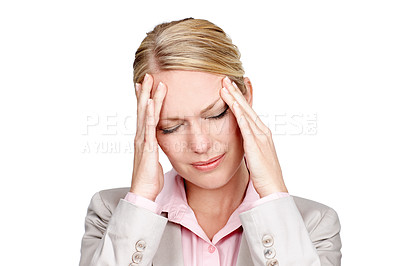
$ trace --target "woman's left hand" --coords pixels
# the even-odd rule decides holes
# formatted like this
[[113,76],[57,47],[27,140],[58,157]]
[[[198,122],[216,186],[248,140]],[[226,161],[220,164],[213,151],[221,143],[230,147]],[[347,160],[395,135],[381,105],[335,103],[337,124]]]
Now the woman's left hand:
[[275,149],[270,129],[260,120],[258,116],[249,104],[235,83],[233,83],[227,76],[223,81],[223,87],[220,92],[221,97],[229,106],[235,116],[243,138],[243,142],[246,159],[253,185],[258,194],[262,197],[269,195],[276,192],[288,192],[283,179],[282,172]]

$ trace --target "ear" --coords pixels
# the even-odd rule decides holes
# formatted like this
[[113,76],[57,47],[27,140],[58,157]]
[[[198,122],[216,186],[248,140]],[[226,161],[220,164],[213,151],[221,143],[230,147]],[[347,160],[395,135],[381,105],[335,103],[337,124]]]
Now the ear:
[[244,96],[251,107],[252,107],[253,97],[253,90],[251,82],[249,78],[248,77],[244,77],[244,80],[245,86],[247,90],[246,94]]

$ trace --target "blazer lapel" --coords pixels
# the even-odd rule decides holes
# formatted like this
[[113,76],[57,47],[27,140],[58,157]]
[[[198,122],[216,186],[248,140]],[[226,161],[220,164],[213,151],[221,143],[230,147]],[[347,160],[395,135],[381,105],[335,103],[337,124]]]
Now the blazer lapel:
[[[184,263],[182,250],[181,227],[180,225],[172,222],[167,222],[167,224],[159,245],[158,249],[153,259],[153,266],[165,266],[169,265],[174,266],[184,266]],[[246,266],[253,265],[250,252],[247,241],[245,236],[245,232],[243,230],[236,266]],[[163,216],[166,216],[166,213],[162,213]]]
[[158,249],[153,259],[153,266],[164,266],[168,265],[175,266],[184,266],[184,263],[182,249],[181,230],[181,226],[178,224],[170,222],[167,222],[167,224],[159,245]]
[[253,265],[250,252],[247,241],[245,236],[245,232],[243,231],[241,239],[241,242],[238,255],[236,266],[246,266]]

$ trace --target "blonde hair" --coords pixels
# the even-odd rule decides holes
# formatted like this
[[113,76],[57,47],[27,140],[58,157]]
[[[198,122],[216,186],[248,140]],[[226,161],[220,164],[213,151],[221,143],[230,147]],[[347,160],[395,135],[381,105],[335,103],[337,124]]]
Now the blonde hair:
[[233,44],[231,39],[221,28],[210,22],[203,19],[185,18],[185,19],[158,24],[152,31],[147,33],[147,35],[141,43],[135,54],[135,59],[133,64],[134,74],[133,83],[142,83],[146,73],[154,73],[166,70],[186,70],[199,71],[228,76],[236,83],[243,94],[246,94],[246,89],[243,78],[244,72],[240,58],[241,55],[236,45]]

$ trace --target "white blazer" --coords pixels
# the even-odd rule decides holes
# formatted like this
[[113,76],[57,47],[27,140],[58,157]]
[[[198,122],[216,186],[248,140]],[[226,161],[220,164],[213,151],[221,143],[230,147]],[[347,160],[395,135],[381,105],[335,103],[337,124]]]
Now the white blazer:
[[[243,266],[255,265],[260,266],[270,265],[291,266],[339,266],[341,259],[340,223],[337,214],[333,209],[319,203],[298,197],[291,196],[266,202],[239,215],[243,229],[243,234],[236,266]],[[91,200],[85,221],[85,232],[82,239],[80,266],[169,266],[184,266],[183,261],[181,233],[181,225],[168,221],[166,211],[159,215],[124,200],[129,187],[104,190],[95,193]]]

